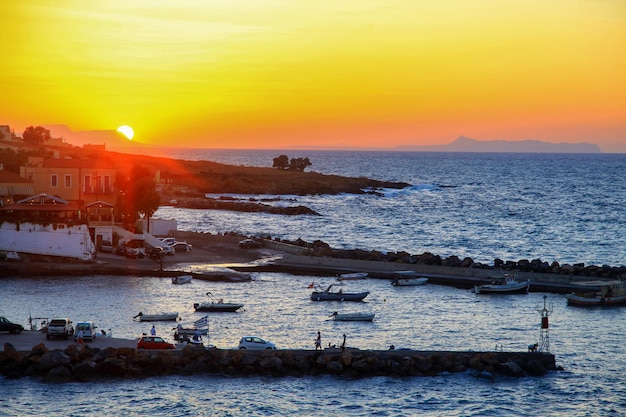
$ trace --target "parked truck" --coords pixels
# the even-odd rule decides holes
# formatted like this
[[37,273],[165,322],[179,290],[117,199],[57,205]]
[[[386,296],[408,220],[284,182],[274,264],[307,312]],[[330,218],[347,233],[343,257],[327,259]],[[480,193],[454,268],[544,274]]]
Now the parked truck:
[[55,337],[59,337],[67,340],[71,336],[74,334],[74,330],[72,322],[69,318],[54,318],[50,320],[48,325],[46,337],[48,340]]

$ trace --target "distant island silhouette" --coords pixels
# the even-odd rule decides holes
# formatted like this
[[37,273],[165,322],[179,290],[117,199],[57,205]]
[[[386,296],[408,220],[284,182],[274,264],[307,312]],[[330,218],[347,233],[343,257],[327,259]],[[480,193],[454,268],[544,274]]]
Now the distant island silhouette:
[[[388,148],[360,148],[352,146],[339,146],[330,148],[313,146],[299,146],[294,149],[313,150],[340,150],[344,149],[355,150],[369,150],[374,151],[383,150],[427,152],[482,152],[505,153],[602,153],[598,145],[584,142],[580,143],[555,143],[536,140],[509,141],[505,140],[497,140],[481,141],[461,135],[449,144],[424,146],[420,145],[407,145]],[[73,145],[80,146],[87,144],[106,144],[107,149],[130,152],[139,151],[143,148],[158,148],[158,145],[149,145],[137,140],[128,140],[115,130],[72,131],[67,125],[43,125],[50,130],[53,137],[62,137]]]
[[409,151],[450,152],[480,152],[509,153],[602,153],[598,145],[584,142],[582,143],[554,143],[535,140],[510,141],[504,140],[499,140],[481,141],[463,136],[459,136],[456,140],[446,145],[424,146],[403,146],[395,147],[394,150]]

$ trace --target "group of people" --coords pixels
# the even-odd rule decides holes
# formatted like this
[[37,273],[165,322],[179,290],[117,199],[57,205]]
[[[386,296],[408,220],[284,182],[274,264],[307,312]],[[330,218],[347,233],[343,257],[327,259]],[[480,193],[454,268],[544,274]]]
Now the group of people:
[[[321,339],[321,333],[319,330],[317,333],[317,337],[315,341],[315,350],[323,350],[321,344],[322,344]],[[343,341],[341,345],[340,346],[341,351],[345,350],[346,344],[346,336],[347,335],[343,334]],[[331,348],[335,348],[336,346],[337,345],[332,345],[329,343],[328,347]]]

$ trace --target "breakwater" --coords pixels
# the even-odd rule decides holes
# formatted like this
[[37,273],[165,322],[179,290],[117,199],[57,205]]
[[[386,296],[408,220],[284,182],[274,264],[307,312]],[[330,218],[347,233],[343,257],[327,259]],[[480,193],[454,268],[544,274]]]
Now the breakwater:
[[[449,275],[468,275],[464,271],[473,271],[472,274],[478,276],[493,276],[503,272],[514,273],[524,277],[531,277],[554,276],[562,278],[568,278],[572,281],[595,279],[624,279],[626,275],[626,265],[617,266],[603,265],[587,265],[583,263],[569,264],[561,264],[555,261],[550,263],[537,259],[530,260],[522,259],[517,261],[494,259],[493,265],[476,262],[471,258],[467,257],[462,259],[457,256],[444,257],[427,252],[420,254],[411,254],[407,252],[382,252],[375,250],[347,249],[335,249],[323,241],[306,242],[300,239],[296,241],[273,240],[268,235],[264,241],[266,245],[283,251],[294,256],[324,259],[334,259],[337,266],[342,263],[357,262],[387,264],[394,265],[390,267],[383,267],[379,269],[394,270],[408,269],[421,270],[440,270],[445,269],[458,272]],[[338,267],[337,272],[343,272]]]
[[71,345],[64,349],[49,350],[42,342],[27,352],[18,351],[9,343],[4,343],[4,351],[0,353],[0,373],[8,378],[35,377],[51,382],[86,381],[108,378],[142,378],[167,375],[220,374],[235,376],[261,375],[274,377],[293,376],[311,376],[328,374],[354,378],[378,376],[416,377],[435,376],[444,373],[464,372],[470,370],[487,375],[528,376],[540,376],[551,370],[557,370],[554,354],[538,352],[473,352],[394,350],[379,351],[354,349],[294,350],[256,351],[212,349],[189,345],[180,350],[163,350],[143,351],[128,347],[99,349],[85,345],[80,348]]

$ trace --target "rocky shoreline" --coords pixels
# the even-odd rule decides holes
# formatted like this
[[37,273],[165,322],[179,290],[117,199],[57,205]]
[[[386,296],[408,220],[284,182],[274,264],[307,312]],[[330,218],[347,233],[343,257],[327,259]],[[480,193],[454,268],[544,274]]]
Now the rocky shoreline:
[[0,353],[0,373],[11,380],[29,376],[51,382],[90,381],[111,378],[142,378],[171,375],[215,374],[234,376],[269,376],[273,377],[331,375],[353,378],[381,376],[405,377],[434,376],[449,373],[473,371],[487,377],[502,375],[515,377],[544,375],[548,371],[559,370],[553,354],[534,352],[432,352],[405,350],[372,351],[355,349],[291,350],[256,351],[211,349],[189,345],[180,350],[163,350],[143,351],[128,347],[99,349],[84,345],[79,349],[73,344],[63,350],[59,349],[50,350],[42,343],[25,352],[18,351],[9,343],[4,343],[4,351]]

